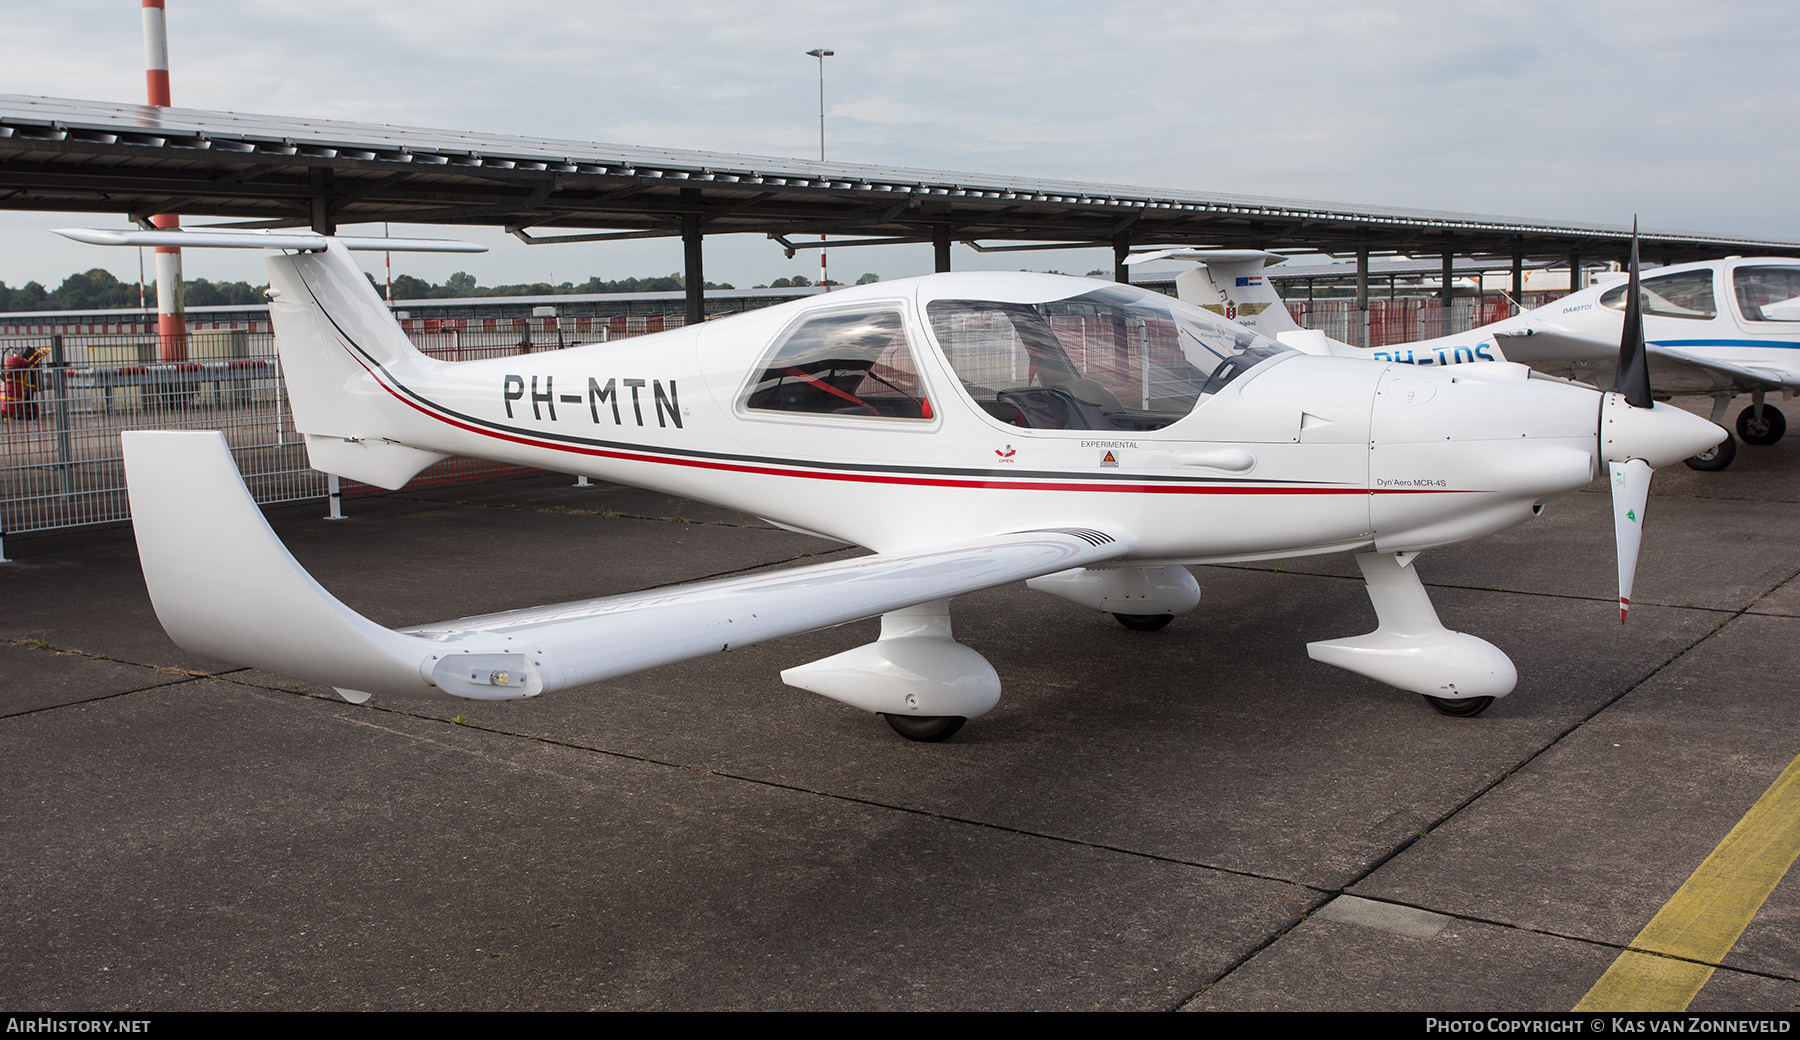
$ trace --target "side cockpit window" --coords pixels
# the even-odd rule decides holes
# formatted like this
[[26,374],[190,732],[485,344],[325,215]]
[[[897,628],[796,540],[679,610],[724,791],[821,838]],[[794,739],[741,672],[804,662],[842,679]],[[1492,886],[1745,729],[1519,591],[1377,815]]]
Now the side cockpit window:
[[[1640,285],[1644,315],[1651,316],[1706,320],[1717,315],[1713,289],[1713,271],[1709,268],[1641,278]],[[1602,305],[1615,310],[1623,310],[1629,283],[1624,282],[1602,294],[1600,301]]]
[[751,411],[852,417],[930,420],[933,412],[904,330],[902,313],[890,307],[820,313],[787,330],[764,359],[742,402]]

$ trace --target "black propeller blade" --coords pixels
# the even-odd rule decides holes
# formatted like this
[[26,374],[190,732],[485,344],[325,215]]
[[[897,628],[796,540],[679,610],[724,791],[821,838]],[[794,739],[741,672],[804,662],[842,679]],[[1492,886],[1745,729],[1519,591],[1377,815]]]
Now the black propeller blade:
[[1624,323],[1616,371],[1614,390],[1622,394],[1629,405],[1639,408],[1650,408],[1654,405],[1649,381],[1640,292],[1637,221],[1634,215],[1628,286]]

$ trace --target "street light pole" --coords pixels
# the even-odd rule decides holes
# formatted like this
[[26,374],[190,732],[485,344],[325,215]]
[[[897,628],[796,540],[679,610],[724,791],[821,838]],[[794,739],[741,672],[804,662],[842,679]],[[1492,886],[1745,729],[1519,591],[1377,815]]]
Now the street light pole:
[[[815,48],[805,53],[818,59],[819,77],[819,132],[820,138],[819,151],[821,163],[826,159],[825,142],[825,119],[823,65],[824,58],[835,54],[834,50],[825,48]],[[822,232],[821,237],[820,264],[820,284],[828,293],[827,261],[825,245],[826,237]]]

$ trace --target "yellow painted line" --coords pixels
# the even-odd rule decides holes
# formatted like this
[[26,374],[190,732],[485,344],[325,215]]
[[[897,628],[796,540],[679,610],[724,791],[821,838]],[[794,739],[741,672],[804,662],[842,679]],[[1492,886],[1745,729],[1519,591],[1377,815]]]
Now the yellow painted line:
[[1786,769],[1573,1009],[1577,1011],[1685,1011],[1800,854],[1800,760],[1798,756]]

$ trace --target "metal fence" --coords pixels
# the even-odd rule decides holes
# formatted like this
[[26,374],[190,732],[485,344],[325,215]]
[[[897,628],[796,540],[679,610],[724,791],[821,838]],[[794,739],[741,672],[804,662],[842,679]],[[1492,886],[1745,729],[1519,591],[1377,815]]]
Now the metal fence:
[[[5,558],[4,535],[128,519],[129,513],[119,434],[136,429],[202,429],[223,431],[251,494],[262,504],[326,497],[330,489],[327,475],[309,467],[302,438],[296,433],[268,324],[244,322],[232,327],[189,328],[183,362],[163,363],[153,325],[64,326],[64,330],[0,336],[0,353],[11,362],[0,370],[0,559]],[[554,319],[408,321],[408,335],[427,356],[456,361],[508,356],[644,334],[681,325],[677,316],[667,319],[595,320],[578,330]],[[523,472],[525,468],[458,456],[429,466],[407,486],[421,486]],[[345,479],[341,490],[347,496],[377,489]]]
[[[1441,300],[1424,298],[1370,299],[1367,312],[1359,311],[1355,299],[1347,298],[1290,301],[1287,306],[1295,321],[1305,328],[1321,330],[1333,339],[1352,344],[1376,348],[1458,333],[1510,317],[1515,312],[1508,298],[1497,295],[1454,299],[1447,308]],[[1550,302],[1562,294],[1533,294],[1521,302],[1529,309]],[[1360,332],[1366,315],[1366,339]]]

